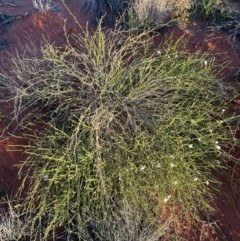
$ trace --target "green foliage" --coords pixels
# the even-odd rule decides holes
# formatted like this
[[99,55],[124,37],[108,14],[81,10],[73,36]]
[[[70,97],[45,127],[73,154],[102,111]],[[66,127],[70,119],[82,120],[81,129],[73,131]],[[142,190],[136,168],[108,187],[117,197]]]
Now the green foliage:
[[3,120],[4,116],[4,112],[0,109],[0,121]]
[[[95,220],[106,220],[114,207],[122,206],[139,207],[137,212],[141,219],[153,223],[153,217],[171,215],[173,223],[184,222],[196,223],[200,215],[211,210],[209,203],[213,196],[211,190],[217,188],[218,182],[213,173],[223,173],[231,156],[229,146],[233,148],[238,144],[231,121],[235,117],[227,111],[227,101],[219,89],[216,68],[214,57],[209,54],[189,53],[184,50],[184,42],[180,40],[174,43],[171,39],[167,39],[159,46],[154,45],[154,40],[148,32],[129,36],[117,30],[103,31],[100,25],[94,34],[85,32],[80,36],[75,36],[75,45],[61,51],[48,43],[42,49],[41,55],[31,47],[22,55],[15,55],[7,65],[13,69],[10,75],[2,74],[3,83],[9,90],[15,103],[15,116],[19,119],[26,109],[31,110],[29,115],[24,115],[23,123],[30,119],[31,123],[24,128],[32,128],[32,136],[26,136],[35,144],[23,147],[30,156],[21,166],[20,174],[25,174],[22,190],[28,179],[24,169],[33,170],[28,196],[22,206],[29,215],[27,226],[31,234],[31,240],[46,240],[55,228],[62,225],[69,233],[68,240],[74,235],[81,239],[89,221],[85,218],[94,215]],[[32,126],[35,117],[40,122],[44,131],[37,132]],[[162,228],[160,235],[166,235],[168,228]],[[180,217],[176,213],[176,207],[184,214]]]
[[223,0],[200,0],[198,1],[197,2],[198,6],[200,9],[201,13],[201,17],[209,20],[213,23],[223,21],[226,16],[229,12],[230,11],[229,4],[227,1]]

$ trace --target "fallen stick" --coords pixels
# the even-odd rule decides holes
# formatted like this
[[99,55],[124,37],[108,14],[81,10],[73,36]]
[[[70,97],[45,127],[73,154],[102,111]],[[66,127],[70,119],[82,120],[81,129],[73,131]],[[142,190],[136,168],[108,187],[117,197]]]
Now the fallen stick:
[[2,2],[6,4],[7,5],[14,7],[19,7],[19,5],[17,5],[3,1],[4,0],[0,0]]
[[22,13],[24,14],[20,14],[13,16],[8,16],[10,17],[5,20],[6,21],[0,22],[0,26],[3,26],[12,22],[16,20],[20,20],[30,16],[31,15],[36,12],[38,11],[35,9],[32,10],[28,12]]

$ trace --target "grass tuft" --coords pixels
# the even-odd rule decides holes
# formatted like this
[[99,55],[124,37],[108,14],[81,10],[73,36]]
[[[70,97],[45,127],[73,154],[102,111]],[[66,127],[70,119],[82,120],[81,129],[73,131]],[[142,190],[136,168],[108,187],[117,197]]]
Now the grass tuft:
[[89,14],[92,19],[96,20],[100,20],[103,16],[110,15],[111,15],[111,18],[115,19],[120,16],[123,11],[123,1],[121,0],[84,0],[81,6]]
[[0,240],[8,241],[17,240],[18,238],[21,234],[22,229],[24,225],[23,221],[21,220],[19,212],[15,210],[14,209],[10,203],[9,201],[8,203],[8,211],[1,211],[0,216]]

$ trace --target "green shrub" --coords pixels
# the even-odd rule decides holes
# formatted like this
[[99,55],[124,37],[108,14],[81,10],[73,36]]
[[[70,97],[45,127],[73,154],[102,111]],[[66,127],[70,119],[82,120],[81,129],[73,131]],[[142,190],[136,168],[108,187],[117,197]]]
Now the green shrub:
[[230,6],[229,8],[230,3],[226,0],[200,0],[196,1],[197,8],[200,9],[200,17],[207,19],[213,23],[220,22],[218,21],[223,21],[224,19],[230,11]]
[[[86,216],[93,215],[96,220],[107,220],[111,207],[125,203],[129,206],[138,207],[138,212],[141,218],[152,223],[153,217],[171,217],[173,223],[189,222],[193,225],[200,219],[200,215],[211,210],[210,201],[213,197],[212,190],[217,188],[219,183],[213,173],[223,173],[227,166],[227,161],[232,158],[228,151],[230,145],[233,149],[238,144],[231,121],[234,116],[227,109],[227,100],[220,90],[216,69],[221,68],[215,65],[213,55],[196,53],[191,54],[184,50],[184,42],[180,39],[177,43],[167,39],[159,46],[154,45],[149,33],[145,32],[133,35],[125,35],[117,30],[103,30],[100,25],[94,34],[85,32],[80,36],[75,36],[75,44],[63,50],[46,43],[40,54],[32,48],[25,48],[24,55],[14,54],[7,65],[13,70],[10,75],[2,73],[1,77],[4,85],[10,92],[15,104],[15,117],[25,123],[30,119],[30,124],[25,124],[25,128],[30,128],[34,134],[26,136],[34,145],[24,146],[29,157],[22,165],[20,176],[25,175],[22,190],[29,179],[24,170],[33,170],[28,195],[23,204],[26,212],[30,214],[27,225],[30,230],[32,240],[40,238],[45,241],[56,227],[63,226],[69,234],[68,239],[74,234],[80,239],[84,236],[82,231],[87,225]],[[41,131],[36,131],[33,126],[34,119],[43,124]],[[176,208],[182,213],[181,217],[176,212]],[[77,231],[74,227],[82,228]],[[42,221],[47,222],[44,227]]]

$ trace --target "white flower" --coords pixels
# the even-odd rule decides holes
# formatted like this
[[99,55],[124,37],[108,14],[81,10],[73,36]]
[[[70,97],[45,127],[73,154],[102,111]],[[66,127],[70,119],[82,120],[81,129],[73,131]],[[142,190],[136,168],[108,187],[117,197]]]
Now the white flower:
[[204,62],[205,67],[206,66],[207,66],[208,63],[206,59]]
[[142,172],[146,167],[144,164],[141,168]]
[[216,141],[215,144],[218,144],[220,142]]
[[160,49],[159,51],[158,49],[157,54],[159,54],[160,56],[161,52]]
[[199,180],[198,179],[196,176],[194,179],[195,182]]
[[170,167],[172,167],[172,168],[176,166],[174,165],[176,164],[170,163]]
[[168,57],[169,60],[171,58],[169,54]]
[[222,109],[223,114],[225,111],[225,109]]
[[209,185],[209,181],[204,182],[207,184],[205,185]]
[[209,131],[211,134],[213,131],[213,129],[210,128]]
[[192,124],[196,124],[196,121],[192,119],[191,122]]
[[191,144],[190,143],[189,148],[193,148],[193,144]]
[[214,146],[219,150],[221,149],[221,146],[217,145]]
[[198,141],[201,142],[201,138],[198,138]]
[[45,180],[49,178],[49,175],[45,175],[44,174],[43,179],[45,179]]
[[161,168],[161,164],[159,162],[157,165],[157,168]]
[[168,195],[164,200],[165,205],[169,200],[171,197],[171,195]]
[[176,185],[179,183],[176,181],[174,181],[173,184]]

